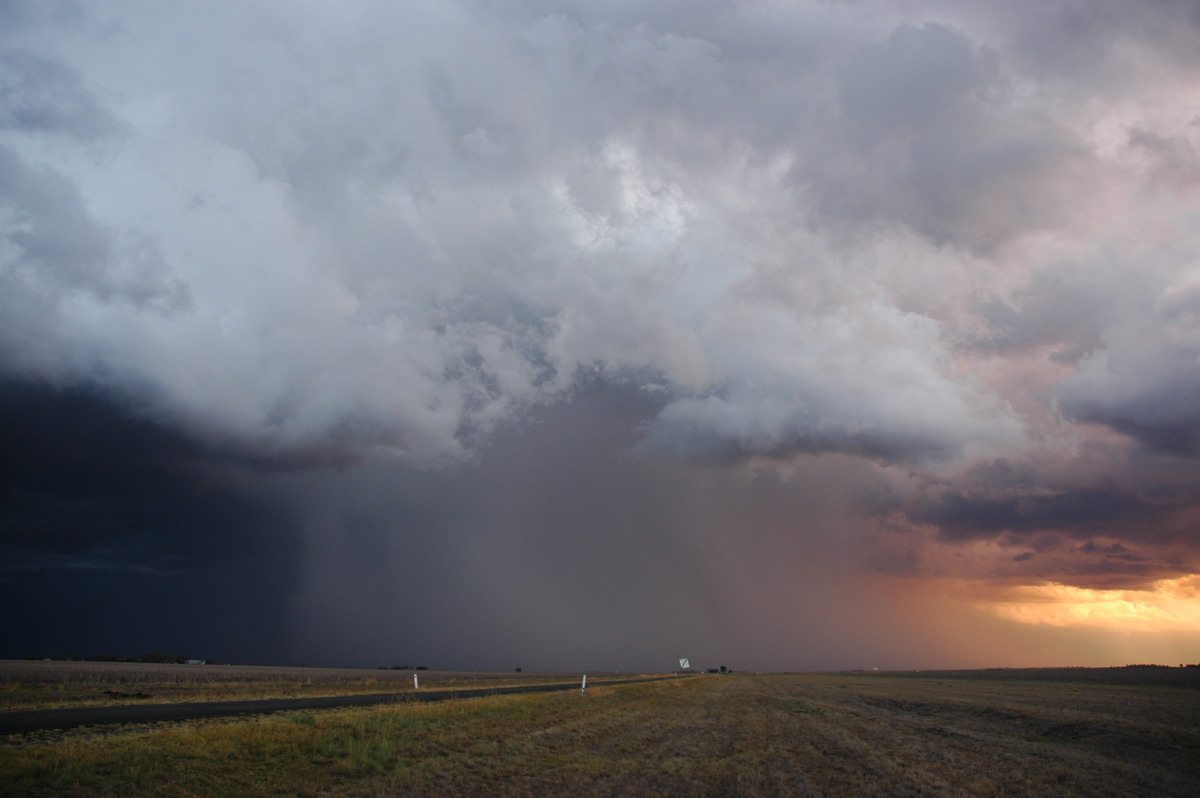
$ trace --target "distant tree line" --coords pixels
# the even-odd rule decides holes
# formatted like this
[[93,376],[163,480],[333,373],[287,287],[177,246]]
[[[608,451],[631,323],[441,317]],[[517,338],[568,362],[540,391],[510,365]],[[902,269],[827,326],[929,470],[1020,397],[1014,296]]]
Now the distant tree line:
[[[179,654],[169,655],[155,652],[141,655],[125,655],[99,654],[88,656],[78,653],[69,657],[64,655],[56,654],[24,654],[20,658],[24,660],[81,661],[108,662],[155,663],[164,663],[183,664],[194,661],[199,661],[185,654]],[[203,660],[207,665],[209,660]]]
[[419,671],[424,671],[428,670],[427,666],[421,665],[421,666],[399,665],[395,665],[391,666],[380,666],[376,669],[383,670],[391,670],[408,671],[412,670]]

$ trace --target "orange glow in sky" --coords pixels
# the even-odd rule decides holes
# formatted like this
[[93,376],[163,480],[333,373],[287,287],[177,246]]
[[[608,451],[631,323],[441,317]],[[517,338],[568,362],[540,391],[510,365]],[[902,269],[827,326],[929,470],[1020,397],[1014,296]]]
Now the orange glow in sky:
[[1097,627],[1135,631],[1194,631],[1200,628],[1200,574],[1185,577],[1159,580],[1148,590],[1095,590],[1054,583],[1013,588],[1006,596],[1006,600],[981,605],[1004,618],[1024,623],[1064,627]]

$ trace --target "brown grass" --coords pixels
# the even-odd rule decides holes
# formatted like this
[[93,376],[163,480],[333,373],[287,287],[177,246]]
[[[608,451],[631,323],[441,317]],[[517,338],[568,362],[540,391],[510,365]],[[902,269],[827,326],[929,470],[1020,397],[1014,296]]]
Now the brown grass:
[[0,746],[1,795],[255,795],[362,796],[446,795],[908,796],[1195,796],[1200,777],[1200,691],[1171,688],[1005,681],[925,679],[844,675],[718,676],[548,694],[305,713],[95,733],[83,731],[37,735]]
[[412,691],[415,672],[423,689],[442,689],[577,681],[579,674],[529,674],[486,672],[422,671],[256,666],[157,664],[113,662],[0,660],[0,711],[132,703],[158,703],[347,695]]

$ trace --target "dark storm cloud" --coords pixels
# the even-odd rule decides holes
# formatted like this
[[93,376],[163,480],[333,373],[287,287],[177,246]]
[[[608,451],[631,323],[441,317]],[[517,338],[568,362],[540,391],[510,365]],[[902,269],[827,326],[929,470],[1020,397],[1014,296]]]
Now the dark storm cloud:
[[913,492],[873,494],[869,506],[880,522],[870,561],[882,573],[916,576],[944,575],[955,572],[1002,585],[1056,584],[1101,590],[1152,589],[1157,580],[1187,577],[1200,566],[1200,502],[1195,465],[1177,457],[1134,446],[1124,446],[1125,453],[1092,460],[1093,474],[1082,461],[1065,470],[1051,462],[997,460],[979,464],[956,475],[953,481],[932,480]]
[[61,331],[68,308],[86,296],[102,303],[161,313],[187,306],[186,288],[166,275],[158,246],[135,229],[126,231],[121,241],[89,213],[74,183],[53,168],[32,165],[0,143],[0,214],[6,222],[0,230],[0,244],[5,251],[4,267],[0,274],[0,309],[7,320],[10,334],[0,339],[0,369],[69,384],[79,381],[104,380],[105,365],[78,348],[61,346]]
[[[1135,129],[1130,132],[1129,147],[1146,155],[1151,161],[1151,174],[1154,180],[1166,188],[1178,192],[1186,192],[1200,185],[1200,148],[1194,139],[1183,136],[1167,136]],[[1195,121],[1194,127],[1200,132],[1200,115]]]
[[[3,657],[28,653],[144,653],[180,645],[209,647],[226,655],[255,656],[265,647],[232,642],[246,631],[224,628],[233,604],[250,600],[262,616],[248,623],[257,631],[278,611],[288,575],[287,531],[292,525],[285,511],[241,492],[194,443],[147,420],[134,418],[122,404],[82,391],[63,391],[6,380],[0,386],[0,591],[5,597],[6,613]],[[96,619],[100,607],[122,607],[118,616]]]
[[1102,424],[1156,449],[1191,457],[1200,456],[1200,371],[1197,367],[1200,345],[1196,324],[1200,314],[1200,289],[1189,287],[1161,297],[1143,319],[1110,329],[1103,346],[1084,359],[1077,370],[1062,381],[1060,392],[1063,409],[1071,418]]
[[1061,264],[1056,270],[1035,275],[1029,283],[1006,299],[988,298],[986,306],[978,308],[980,315],[987,320],[986,338],[976,342],[976,346],[991,348],[1008,354],[1025,352],[1042,347],[1052,347],[1051,360],[1070,366],[1102,345],[1101,334],[1128,313],[1139,313],[1154,302],[1154,287],[1136,274],[1105,268],[1103,263],[1078,262]]
[[701,400],[681,400],[659,415],[656,426],[644,443],[648,447],[664,447],[690,457],[721,462],[739,462],[756,455],[786,459],[801,454],[840,452],[891,462],[918,463],[950,458],[959,454],[956,441],[941,439],[938,431],[927,429],[901,429],[894,425],[879,427],[851,422],[844,426],[820,422],[819,402],[801,394],[794,396],[789,403],[770,399],[757,407],[749,407],[747,402],[732,403],[723,397],[707,397]]
[[1086,150],[1067,129],[1047,116],[1021,108],[1014,100],[1004,72],[1005,64],[992,48],[972,42],[960,29],[933,22],[918,26],[901,24],[884,41],[863,46],[837,70],[837,92],[844,125],[839,131],[853,146],[831,152],[831,159],[813,162],[805,174],[829,224],[876,224],[884,218],[909,224],[933,240],[982,250],[1037,228],[1056,226],[1064,217],[1067,187],[1077,187],[1089,165]]
[[1139,497],[1125,494],[1114,488],[1089,488],[1081,490],[1019,496],[988,497],[949,492],[935,502],[908,512],[914,522],[935,525],[944,539],[953,540],[996,537],[1002,533],[1024,537],[1032,533],[1052,531],[1079,537],[1116,533],[1123,537],[1138,538],[1157,527],[1166,513],[1164,509]]
[[174,558],[183,561],[238,553],[241,535],[230,521],[249,512],[250,505],[203,474],[204,452],[173,431],[130,417],[128,410],[82,391],[61,392],[39,386],[5,381],[1,394],[4,438],[5,542],[14,546],[72,554],[115,551],[137,558],[134,565],[171,569]]
[[109,254],[110,240],[88,215],[76,188],[62,175],[50,169],[33,167],[10,150],[4,148],[0,153],[0,185],[7,217],[11,222],[6,238],[14,253],[5,275],[29,281],[39,280],[76,289],[95,289],[99,281],[98,266],[103,264]]
[[84,86],[79,73],[63,62],[20,49],[0,49],[0,128],[23,133],[51,133],[71,136],[86,140],[94,139],[116,132],[118,126],[113,116],[97,102]]
[[[1079,187],[1080,143],[1050,116],[1015,105],[1005,87],[1005,58],[949,22],[909,24],[873,7],[736,10],[714,4],[688,7],[688,14],[579,7],[568,13],[447,7],[346,12],[314,39],[296,36],[297,24],[249,27],[242,33],[256,44],[205,79],[180,68],[221,36],[187,14],[126,20],[121,39],[168,66],[132,81],[119,67],[92,61],[91,85],[131,85],[155,100],[124,105],[125,156],[104,166],[124,172],[140,192],[116,199],[96,174],[90,193],[114,219],[91,235],[112,240],[65,289],[95,284],[98,309],[50,332],[35,373],[69,385],[80,368],[102,369],[118,382],[149,385],[158,411],[202,435],[241,441],[275,457],[285,450],[385,449],[418,459],[452,459],[500,422],[566,393],[579,370],[640,368],[680,399],[663,410],[653,440],[677,451],[743,455],[843,451],[904,463],[1017,444],[1021,425],[1004,406],[946,368],[954,354],[938,318],[900,310],[894,298],[848,289],[860,267],[823,236],[827,229],[874,229],[895,220],[934,240],[978,249],[1057,222],[1062,204],[1050,186]],[[66,68],[47,60],[35,77],[48,107],[88,111]],[[133,315],[108,306],[135,287],[170,313]],[[427,31],[409,50],[387,50],[378,32],[394,27]],[[193,385],[170,363],[182,346],[207,376]],[[162,119],[175,119],[197,135],[161,140]],[[118,235],[152,256],[141,264],[114,243]],[[88,241],[36,220],[57,241]],[[756,47],[783,32],[797,47]],[[814,230],[795,226],[812,200]],[[165,54],[155,44],[170,37],[181,46]],[[85,348],[92,363],[60,355]],[[338,390],[320,377],[338,373]]]
[[922,26],[904,25],[896,29],[885,42],[862,48],[838,73],[838,84],[841,106],[848,116],[886,132],[897,126],[912,128],[930,124],[972,95],[982,95],[995,80],[995,53],[978,51],[961,32],[943,25],[928,23]]
[[1075,90],[1106,87],[1138,79],[1137,71],[1129,69],[1130,53],[1111,46],[1116,34],[1128,41],[1151,45],[1155,57],[1194,67],[1198,62],[1196,45],[1200,40],[1200,14],[1190,0],[1156,0],[1134,6],[1117,0],[1076,1],[1048,3],[1026,8],[992,6],[990,10],[1011,27],[1006,37],[1031,68],[1051,79],[1071,78]]
[[[1133,581],[1191,568],[1196,547],[1196,139],[1200,38],[1190,4],[1052,1],[1032,9],[986,2],[387,3],[362,0],[334,6],[248,2],[216,14],[207,4],[0,4],[0,372],[14,396],[44,396],[45,411],[87,444],[85,467],[42,414],[41,399],[13,399],[9,426],[31,463],[6,472],[16,487],[6,567],[31,591],[115,574],[194,586],[201,574],[235,573],[260,631],[291,600],[271,649],[390,659],[394,650],[380,629],[404,628],[405,642],[469,666],[472,640],[495,649],[497,664],[526,650],[559,663],[653,653],[677,628],[718,654],[723,636],[768,659],[808,636],[832,648],[849,619],[885,636],[894,624],[872,620],[871,606],[893,606],[871,565],[889,573]],[[101,468],[100,450],[124,453],[124,465]]]

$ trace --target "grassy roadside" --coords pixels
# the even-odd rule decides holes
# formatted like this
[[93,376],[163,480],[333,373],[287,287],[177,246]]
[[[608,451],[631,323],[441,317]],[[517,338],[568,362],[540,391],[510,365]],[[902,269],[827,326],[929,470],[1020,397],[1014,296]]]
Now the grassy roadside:
[[164,664],[15,661],[0,661],[0,711],[9,711],[139,703],[159,703],[337,696],[412,691],[414,674],[424,689],[452,689],[574,682],[579,674],[412,671],[253,666],[205,666]]
[[713,677],[538,695],[496,697],[434,704],[290,714],[253,719],[88,732],[45,733],[0,746],[1,795],[278,795],[368,796],[383,795],[1018,795],[1193,795],[1200,780],[1200,694],[1193,690],[1010,682],[958,682],[835,675]]

